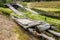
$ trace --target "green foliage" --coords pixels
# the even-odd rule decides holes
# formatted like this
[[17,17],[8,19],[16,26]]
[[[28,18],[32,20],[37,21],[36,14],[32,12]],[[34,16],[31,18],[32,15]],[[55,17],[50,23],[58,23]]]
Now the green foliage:
[[10,3],[12,1],[10,0],[0,0],[0,7],[4,6],[5,3]]
[[23,4],[21,5],[25,6],[27,5],[27,2],[19,2],[19,4]]
[[4,4],[2,0],[0,0],[0,7],[4,5],[2,4]]
[[13,0],[6,0],[6,3],[9,3]]

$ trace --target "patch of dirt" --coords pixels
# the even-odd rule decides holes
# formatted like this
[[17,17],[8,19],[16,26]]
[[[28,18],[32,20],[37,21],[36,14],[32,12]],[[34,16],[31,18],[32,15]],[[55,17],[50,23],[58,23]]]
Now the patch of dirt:
[[13,20],[8,18],[7,16],[3,15],[0,13],[0,40],[37,40],[35,37],[31,36],[20,28]]

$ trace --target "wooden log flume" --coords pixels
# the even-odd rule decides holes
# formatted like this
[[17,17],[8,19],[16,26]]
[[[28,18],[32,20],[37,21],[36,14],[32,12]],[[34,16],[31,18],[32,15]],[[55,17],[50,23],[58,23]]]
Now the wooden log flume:
[[[42,21],[29,20],[28,18],[16,18],[14,16],[12,16],[12,19],[15,20],[15,22],[16,22],[20,25],[26,30],[28,31],[35,36],[37,35],[37,37],[41,38],[40,37],[46,38],[47,40],[55,40],[55,38],[47,36],[46,34],[43,33],[43,32],[38,32],[36,31],[36,28],[34,28],[38,26],[40,29],[45,29],[41,31],[44,31],[50,29],[50,25],[47,24],[48,24]],[[19,15],[19,16],[23,16],[23,14],[16,9],[11,4],[6,4],[6,6],[8,6],[8,8],[10,8],[13,12],[15,12],[17,15]],[[56,33],[55,32],[53,33],[53,32],[49,31],[51,33],[55,35]],[[33,13],[37,13],[33,11]],[[40,26],[43,26],[43,27],[40,27]],[[42,23],[44,23],[43,25]],[[46,25],[48,25],[47,27]],[[18,5],[17,5],[18,6]],[[29,9],[30,10],[30,9]],[[31,11],[32,12],[32,11]],[[33,25],[32,25],[33,24]],[[46,27],[45,26],[46,26]],[[35,29],[35,30],[34,30]],[[40,30],[39,30],[40,31]],[[55,34],[54,33],[55,33]],[[58,35],[57,36],[58,36]]]

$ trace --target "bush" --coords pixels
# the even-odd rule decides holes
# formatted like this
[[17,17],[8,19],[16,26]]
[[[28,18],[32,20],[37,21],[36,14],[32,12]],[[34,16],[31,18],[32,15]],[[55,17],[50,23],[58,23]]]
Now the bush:
[[0,7],[3,6],[4,2],[1,1],[3,0],[0,0]]
[[0,7],[4,6],[5,3],[10,3],[12,1],[10,0],[0,0]]

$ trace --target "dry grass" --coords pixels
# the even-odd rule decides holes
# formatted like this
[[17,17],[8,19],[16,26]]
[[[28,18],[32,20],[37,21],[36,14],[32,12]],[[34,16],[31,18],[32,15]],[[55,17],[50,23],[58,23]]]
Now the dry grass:
[[23,30],[22,30],[20,26],[18,26],[10,17],[10,19],[5,15],[3,15],[0,11],[0,40],[38,40],[36,39],[32,36],[32,39],[30,35]]
[[28,3],[28,5],[27,6],[31,8],[35,7],[39,7],[48,8],[60,8],[60,1],[56,1],[54,2],[32,2]]

